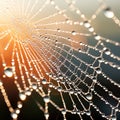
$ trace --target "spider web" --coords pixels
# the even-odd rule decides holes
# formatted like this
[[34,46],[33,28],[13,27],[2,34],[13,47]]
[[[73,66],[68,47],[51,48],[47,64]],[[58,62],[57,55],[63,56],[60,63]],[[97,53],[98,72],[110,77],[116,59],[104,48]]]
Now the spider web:
[[[34,97],[35,102],[40,110],[44,113],[45,120],[48,120],[50,116],[50,105],[51,105],[62,114],[64,120],[69,119],[66,115],[71,114],[81,120],[88,119],[92,120],[96,118],[97,115],[104,119],[108,119],[115,120],[119,119],[120,108],[120,93],[119,95],[120,87],[119,77],[120,71],[120,56],[119,52],[120,48],[120,44],[119,39],[111,37],[114,32],[119,35],[120,20],[118,14],[112,10],[112,5],[109,5],[109,2],[104,0],[94,0],[92,1],[96,6],[91,13],[87,12],[85,7],[83,10],[84,5],[92,5],[91,1],[81,2],[77,0],[63,0],[59,1],[55,0],[34,0],[5,0],[1,2],[0,15],[0,36],[1,44],[0,42],[1,66],[1,74],[0,89],[4,100],[8,108],[12,118],[16,120],[18,117],[23,104],[34,91],[39,96],[39,100]],[[16,91],[15,96],[17,102],[12,107],[12,100],[9,93],[10,88],[7,84],[8,82],[14,86],[12,91]],[[103,26],[100,25],[102,20],[101,17],[104,17]],[[100,28],[103,32],[99,31]]]

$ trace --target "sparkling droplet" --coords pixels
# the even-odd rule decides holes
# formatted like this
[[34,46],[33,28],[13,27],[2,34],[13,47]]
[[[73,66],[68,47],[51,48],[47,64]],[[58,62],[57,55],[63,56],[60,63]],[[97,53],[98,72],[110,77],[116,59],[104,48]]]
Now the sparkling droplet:
[[62,81],[63,77],[62,75],[61,75],[59,75],[59,79],[61,79]]
[[31,95],[31,90],[29,89],[28,88],[25,92],[26,95],[29,96]]
[[50,101],[50,97],[47,95],[43,97],[44,102],[48,103]]
[[102,38],[98,35],[94,35],[96,36],[94,37],[96,40],[100,40]]
[[44,115],[46,119],[47,120],[49,117],[49,113],[44,113]]
[[89,30],[91,32],[95,31],[94,30],[94,28],[93,27],[89,27],[88,31]]
[[81,46],[84,45],[81,41],[80,44]]
[[107,49],[104,51],[106,55],[110,55],[111,53],[109,49]]
[[22,108],[22,106],[23,106],[21,101],[18,101],[17,106],[18,108]]
[[13,68],[11,67],[6,67],[4,70],[4,74],[8,77],[12,77],[13,75]]
[[26,98],[26,96],[25,92],[21,92],[19,93],[19,97],[23,102]]
[[53,84],[51,83],[49,83],[49,87],[52,88],[53,86]]
[[68,19],[66,19],[66,23],[69,24],[70,22],[70,20]]
[[16,114],[19,114],[20,113],[20,109],[18,108],[16,109],[15,110]]
[[64,109],[60,112],[64,115],[66,114],[66,110]]
[[101,74],[102,72],[100,68],[96,68],[96,72],[97,74]]
[[86,115],[90,116],[91,114],[91,112],[89,110],[85,112],[86,114]]
[[13,61],[10,63],[13,65],[15,65],[15,62]]
[[31,72],[33,69],[31,66],[30,68]]
[[76,35],[76,31],[72,31],[72,35]]
[[11,116],[13,119],[17,119],[18,116],[17,113],[13,112],[12,114],[11,112]]
[[62,87],[60,86],[56,88],[58,89],[57,90],[60,92],[62,91]]
[[81,113],[80,110],[78,110],[75,112],[79,115]]
[[90,93],[89,92],[86,96],[86,97],[88,100],[92,100],[92,94]]
[[91,91],[94,91],[94,87],[91,87]]
[[103,59],[101,58],[96,59],[101,63],[103,62]]
[[6,65],[6,63],[1,64],[5,67]]
[[75,93],[74,92],[74,90],[70,89],[69,92],[71,94]]
[[114,14],[112,10],[111,11],[111,7],[110,9],[109,7],[104,10],[104,15],[108,18],[113,18],[114,16]]
[[54,76],[50,73],[49,76],[51,78]]
[[109,95],[112,96],[112,92],[110,91],[109,90]]
[[92,79],[95,84],[97,81],[97,80],[94,76]]
[[78,111],[74,110],[73,109],[72,114],[76,114],[77,112]]
[[89,28],[91,26],[89,22],[87,21],[84,22],[84,27]]
[[117,42],[114,44],[117,46],[119,46],[119,43]]
[[46,79],[42,79],[42,84],[46,84],[47,83]]
[[35,91],[36,90],[38,86],[37,87],[37,83],[32,83],[32,87]]
[[78,8],[76,11],[77,14],[80,14],[80,10]]

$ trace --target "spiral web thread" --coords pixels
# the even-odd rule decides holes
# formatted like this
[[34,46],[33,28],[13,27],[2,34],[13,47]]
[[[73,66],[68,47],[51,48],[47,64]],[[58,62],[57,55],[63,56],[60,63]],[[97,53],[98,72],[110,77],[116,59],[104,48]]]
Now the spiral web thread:
[[[104,16],[104,18],[112,22],[119,30],[120,24],[120,20],[112,10],[112,6],[108,6],[105,0],[98,0],[93,1],[99,6],[88,19],[85,14],[81,12],[78,4],[77,6],[77,0],[63,0],[59,1],[49,0],[34,0],[11,0],[7,1],[3,0],[3,5],[0,10],[0,14],[5,20],[1,21],[0,27],[1,29],[0,35],[1,45],[1,63],[2,65],[1,70],[1,74],[0,89],[5,102],[10,112],[13,119],[17,119],[21,109],[23,103],[34,90],[43,100],[44,106],[40,101],[35,100],[37,105],[41,111],[43,111],[46,120],[50,119],[49,118],[49,106],[50,104],[63,114],[63,119],[66,120],[68,113],[75,115],[81,120],[86,116],[91,120],[95,119],[93,111],[96,111],[101,117],[101,118],[114,120],[119,119],[120,108],[120,95],[118,94],[120,90],[120,82],[115,78],[113,74],[116,73],[115,75],[118,76],[120,72],[120,60],[119,53],[113,51],[113,47],[116,50],[120,49],[120,42],[104,37],[96,32],[96,26],[94,22],[100,14]],[[12,107],[12,101],[9,100],[9,94],[7,94],[7,89],[4,85],[5,83],[5,79],[9,79],[14,83],[15,87],[18,92],[19,100],[16,108]],[[57,94],[58,100],[53,99],[54,94]],[[10,54],[9,60],[8,61],[7,54]],[[104,106],[105,109],[101,108]]]

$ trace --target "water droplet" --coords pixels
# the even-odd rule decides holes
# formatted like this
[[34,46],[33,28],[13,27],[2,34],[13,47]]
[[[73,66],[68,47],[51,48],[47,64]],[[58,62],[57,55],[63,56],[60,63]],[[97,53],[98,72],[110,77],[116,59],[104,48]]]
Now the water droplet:
[[95,84],[97,81],[97,80],[94,76],[92,79]]
[[113,68],[117,67],[117,65],[113,63],[111,64]]
[[32,83],[32,88],[35,90],[38,88],[37,83]]
[[31,66],[30,68],[31,72],[33,69]]
[[72,90],[71,88],[69,91],[70,94],[73,94],[74,92],[73,88]]
[[63,77],[60,73],[59,78],[60,79],[61,79],[62,81]]
[[87,21],[84,22],[84,27],[89,28],[91,26],[89,22]]
[[72,31],[72,35],[76,35],[76,31]]
[[4,74],[8,77],[12,77],[13,75],[13,68],[11,67],[6,67],[4,70]]
[[12,114],[11,112],[11,116],[13,119],[17,119],[18,116],[17,113],[13,112]]
[[104,15],[108,18],[113,18],[114,16],[114,14],[112,10],[111,11],[111,7],[110,9],[109,7],[104,10]]
[[18,114],[20,113],[20,109],[18,107],[16,110],[15,108],[15,113]]
[[110,55],[111,53],[109,49],[105,49],[105,51],[104,51],[106,55]]
[[17,106],[18,108],[22,108],[22,106],[23,106],[21,101],[18,101]]
[[78,112],[76,110],[72,110],[72,114],[76,114]]
[[14,67],[15,63],[13,60],[11,63]]
[[68,25],[70,22],[70,21],[71,20],[67,19],[65,20]]
[[6,63],[1,64],[3,65],[4,68],[6,65]]
[[21,92],[19,93],[19,97],[23,102],[26,98],[26,96],[25,92]]
[[47,83],[46,79],[42,79],[42,84],[46,84]]
[[117,41],[115,44],[117,46],[119,46],[120,45]]
[[57,90],[60,92],[62,91],[62,87],[60,86],[56,88],[58,89]]
[[78,8],[76,11],[77,14],[80,14],[80,10]]
[[94,87],[92,85],[91,90],[92,91],[94,91]]
[[95,31],[94,30],[94,28],[93,27],[89,27],[88,31],[89,30],[91,32]]
[[46,119],[47,120],[48,120],[49,116],[49,113],[44,113],[44,115]]
[[49,76],[51,78],[54,76],[50,73]]
[[91,112],[89,110],[85,112],[86,114],[86,115],[90,116],[91,114]]
[[102,38],[98,35],[94,35],[96,36],[94,37],[96,40],[100,40]]
[[43,97],[44,102],[48,103],[50,101],[50,97],[47,95]]
[[103,61],[103,59],[101,58],[96,59],[98,60],[98,62],[102,63]]
[[64,115],[66,114],[66,110],[64,109],[60,112]]
[[97,74],[101,74],[102,72],[100,68],[96,68],[96,72]]
[[29,89],[28,88],[25,92],[26,95],[29,96],[31,95],[31,90]]
[[53,84],[51,83],[49,83],[49,87],[52,88],[53,86]]
[[90,93],[89,92],[86,96],[86,97],[88,100],[92,100],[92,94]]
[[112,92],[110,91],[108,92],[110,96],[112,96]]
[[76,112],[78,115],[81,114],[80,110],[77,110]]

